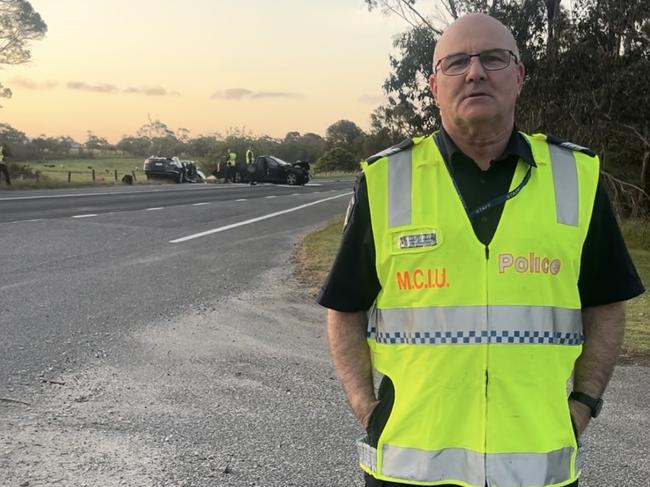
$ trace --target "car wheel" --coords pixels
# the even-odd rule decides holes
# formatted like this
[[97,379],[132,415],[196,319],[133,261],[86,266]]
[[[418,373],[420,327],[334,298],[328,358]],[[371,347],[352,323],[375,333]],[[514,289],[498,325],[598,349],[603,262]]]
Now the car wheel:
[[240,172],[238,171],[234,173],[234,182],[237,183],[241,183],[242,181],[242,176]]
[[298,181],[297,175],[293,173],[289,173],[286,177],[286,183],[290,185],[296,185]]

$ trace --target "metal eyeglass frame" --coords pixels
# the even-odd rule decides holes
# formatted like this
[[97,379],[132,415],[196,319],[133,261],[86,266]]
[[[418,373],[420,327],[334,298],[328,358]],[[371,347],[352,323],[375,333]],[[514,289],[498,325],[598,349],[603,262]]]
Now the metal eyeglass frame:
[[[493,49],[488,49],[475,54],[458,53],[446,56],[438,60],[434,69],[434,73],[438,73],[438,68],[442,62],[449,57],[463,55],[468,57],[468,62],[466,68],[461,72],[453,74],[447,74],[441,67],[440,71],[447,76],[459,76],[467,73],[471,64],[471,59],[474,57],[478,57],[482,67],[487,71],[498,71],[507,68],[510,64],[510,55],[514,58],[516,64],[520,63],[517,55],[510,49],[495,48]],[[487,53],[495,51],[507,52],[509,55],[507,64],[500,68],[492,69],[486,67],[481,60],[481,56]]]

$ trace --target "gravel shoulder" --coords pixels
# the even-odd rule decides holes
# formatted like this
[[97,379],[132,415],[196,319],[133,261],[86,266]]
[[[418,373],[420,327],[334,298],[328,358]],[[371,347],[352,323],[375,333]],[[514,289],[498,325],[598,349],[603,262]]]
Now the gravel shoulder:
[[0,485],[5,486],[229,486],[350,486],[361,480],[355,464],[353,439],[361,434],[345,405],[329,361],[324,334],[325,312],[300,293],[288,270],[273,270],[260,277],[258,288],[192,311],[181,319],[153,325],[134,333],[115,350],[85,368],[55,379],[63,384],[45,384],[41,390],[34,390],[27,400],[31,405],[0,402]]
[[[362,484],[355,457],[354,439],[363,433],[349,414],[329,359],[325,335],[325,312],[306,297],[288,269],[276,268],[261,275],[256,286],[227,299],[191,310],[180,319],[161,322],[138,330],[84,368],[55,378],[63,384],[45,383],[25,398],[31,405],[0,402],[0,485],[9,487],[54,486],[298,486],[347,487]],[[650,367],[619,365],[607,395],[605,410],[583,438],[587,459],[581,486],[626,487],[646,486],[650,473],[650,422],[647,405],[650,399]]]

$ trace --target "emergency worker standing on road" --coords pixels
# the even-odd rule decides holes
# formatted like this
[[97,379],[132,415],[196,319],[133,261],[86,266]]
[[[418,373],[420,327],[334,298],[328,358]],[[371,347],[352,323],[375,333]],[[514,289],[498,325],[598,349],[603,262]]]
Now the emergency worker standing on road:
[[236,165],[236,160],[237,156],[236,153],[228,149],[227,154],[228,159],[226,165],[226,182],[234,181],[235,177]]
[[8,167],[4,160],[4,154],[5,150],[3,144],[0,144],[0,172],[3,174],[6,181],[7,185],[11,185],[11,180],[9,172]]
[[249,180],[249,185],[254,185],[256,181],[255,180],[254,154],[252,148],[249,148],[246,152],[246,159],[247,173]]
[[[596,418],[623,339],[625,301],[644,291],[628,254],[604,189],[598,183],[599,159],[591,150],[544,135],[529,135],[516,131],[514,115],[525,72],[512,34],[497,19],[473,13],[455,21],[437,41],[429,85],[441,113],[442,129],[430,136],[408,140],[369,159],[352,201],[340,250],[318,301],[328,310],[328,333],[332,357],[350,406],[368,434],[357,446],[367,486],[427,485],[477,487],[576,486],[583,461],[578,439],[592,416]],[[372,368],[383,375],[376,400]],[[573,392],[567,398],[567,384],[573,373]]]

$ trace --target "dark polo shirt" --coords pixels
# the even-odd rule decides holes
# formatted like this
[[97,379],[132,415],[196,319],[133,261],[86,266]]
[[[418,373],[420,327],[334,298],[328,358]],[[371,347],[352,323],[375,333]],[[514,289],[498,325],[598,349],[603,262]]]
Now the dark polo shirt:
[[[583,307],[597,306],[630,299],[642,293],[644,289],[627,250],[607,195],[600,183],[596,193],[591,222],[583,248],[578,286]],[[345,312],[365,311],[370,308],[380,289],[375,267],[375,252],[365,178],[363,174],[357,181],[354,202],[335,262],[318,298],[318,303],[327,308]],[[445,131],[441,129],[437,138],[439,149],[468,212],[508,192],[519,159],[527,164],[535,166],[531,149],[525,138],[514,130],[503,154],[492,162],[488,170],[482,171],[474,161],[461,152]],[[501,203],[473,218],[472,223],[477,238],[486,245],[490,243],[499,222],[504,207]]]

